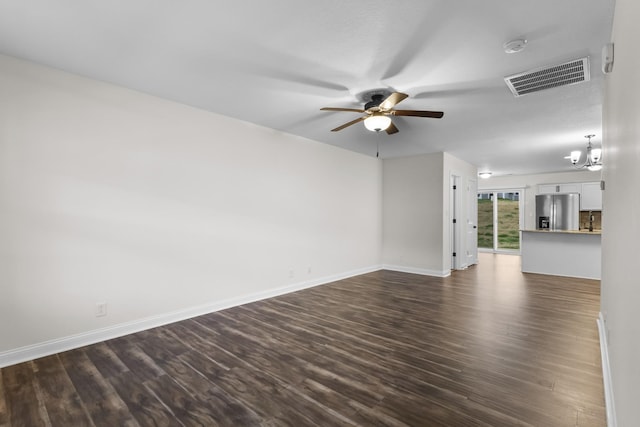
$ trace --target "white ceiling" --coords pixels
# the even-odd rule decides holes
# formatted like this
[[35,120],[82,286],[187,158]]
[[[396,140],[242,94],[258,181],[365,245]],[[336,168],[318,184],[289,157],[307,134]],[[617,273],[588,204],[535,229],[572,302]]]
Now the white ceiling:
[[[0,52],[265,126],[373,156],[379,141],[381,158],[445,151],[498,175],[573,170],[564,156],[587,145],[583,135],[595,133],[594,145],[600,145],[604,74],[601,70],[601,49],[610,39],[614,0],[397,0],[321,0],[221,1],[201,0],[0,0]],[[393,135],[371,133],[360,123],[337,133],[329,130],[358,117],[357,113],[319,111],[323,106],[361,108],[358,94],[379,87],[409,93],[410,97],[397,108],[445,111],[444,119],[397,117],[393,119],[400,132]],[[505,76],[588,56],[591,60],[591,81],[514,98],[504,82]],[[513,38],[525,38],[529,41],[523,53],[505,54],[503,44]]]

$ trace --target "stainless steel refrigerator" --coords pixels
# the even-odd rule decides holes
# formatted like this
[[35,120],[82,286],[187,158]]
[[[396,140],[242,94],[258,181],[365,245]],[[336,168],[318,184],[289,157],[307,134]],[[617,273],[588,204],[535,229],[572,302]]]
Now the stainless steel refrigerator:
[[566,194],[545,194],[536,196],[536,228],[544,230],[579,230],[579,207],[580,195],[576,193],[568,193]]

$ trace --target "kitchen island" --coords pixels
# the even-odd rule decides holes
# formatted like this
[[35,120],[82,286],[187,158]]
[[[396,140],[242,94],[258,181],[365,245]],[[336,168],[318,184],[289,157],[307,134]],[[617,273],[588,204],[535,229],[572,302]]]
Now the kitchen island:
[[526,230],[522,230],[521,251],[523,272],[535,273],[593,279],[601,279],[601,235],[600,230],[590,232],[586,230],[572,231]]

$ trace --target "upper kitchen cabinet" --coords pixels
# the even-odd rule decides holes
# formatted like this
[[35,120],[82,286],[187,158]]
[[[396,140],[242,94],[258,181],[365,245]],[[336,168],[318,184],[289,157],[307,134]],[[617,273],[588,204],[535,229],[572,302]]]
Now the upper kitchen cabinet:
[[538,194],[561,193],[581,193],[581,183],[564,183],[562,184],[542,184],[538,186]]
[[600,182],[588,182],[586,183],[582,183],[581,194],[580,206],[580,210],[585,211],[589,210],[596,211],[602,211],[602,192]]
[[549,184],[542,184],[538,185],[538,194],[565,193],[580,193],[580,211],[602,211],[602,193],[600,185],[600,182],[585,182],[583,183],[571,183]]

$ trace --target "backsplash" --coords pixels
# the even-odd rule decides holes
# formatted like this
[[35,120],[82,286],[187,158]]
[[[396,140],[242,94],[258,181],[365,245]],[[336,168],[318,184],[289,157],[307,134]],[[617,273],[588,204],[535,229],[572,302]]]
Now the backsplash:
[[[580,219],[579,226],[581,230],[588,230],[589,226],[589,211],[580,211]],[[593,230],[601,230],[602,218],[602,211],[592,211],[593,219]]]

